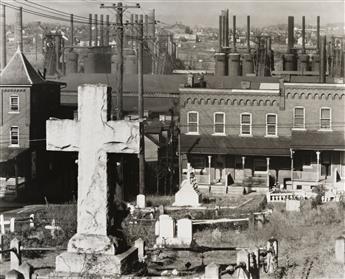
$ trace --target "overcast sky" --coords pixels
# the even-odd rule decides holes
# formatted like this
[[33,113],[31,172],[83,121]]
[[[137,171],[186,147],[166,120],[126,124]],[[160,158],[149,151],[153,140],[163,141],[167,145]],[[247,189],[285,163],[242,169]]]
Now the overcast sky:
[[[245,25],[247,15],[251,15],[251,24],[254,26],[263,26],[280,23],[287,23],[287,16],[291,15],[295,15],[295,24],[300,24],[302,15],[306,15],[306,24],[316,24],[316,16],[321,15],[321,24],[332,23],[343,23],[345,11],[344,6],[344,0],[304,0],[287,0],[283,1],[275,0],[268,1],[258,0],[219,1],[205,0],[143,0],[139,1],[122,1],[126,4],[131,5],[140,2],[142,9],[129,9],[126,13],[127,18],[130,13],[137,13],[146,12],[154,8],[156,9],[156,18],[167,23],[182,22],[192,26],[197,25],[211,26],[216,27],[218,24],[218,16],[221,9],[229,9],[231,15],[237,15],[237,25]],[[70,13],[86,16],[90,13],[101,13],[114,15],[113,11],[98,8],[102,2],[109,5],[115,2],[110,1],[88,0],[79,0],[75,1],[71,0],[46,0],[42,1],[32,0],[28,0]],[[24,23],[31,21],[45,21],[45,19],[26,14],[24,14]],[[12,9],[8,9],[7,18],[7,23],[12,23],[14,18]],[[4,0],[18,6],[20,2],[26,1],[24,0]],[[23,7],[32,8],[23,5]]]

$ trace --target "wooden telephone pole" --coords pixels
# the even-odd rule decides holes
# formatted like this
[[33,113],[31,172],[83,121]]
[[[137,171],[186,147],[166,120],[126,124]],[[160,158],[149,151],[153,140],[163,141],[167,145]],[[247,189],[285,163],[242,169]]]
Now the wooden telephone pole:
[[119,2],[110,6],[106,6],[103,4],[101,4],[100,8],[108,8],[116,10],[116,30],[117,28],[116,37],[117,35],[116,43],[118,59],[118,67],[116,72],[117,98],[117,104],[116,119],[119,120],[123,119],[123,76],[124,72],[123,45],[124,34],[123,15],[124,11],[130,8],[140,8],[139,2],[135,5],[131,6],[127,5],[123,6],[122,2]]

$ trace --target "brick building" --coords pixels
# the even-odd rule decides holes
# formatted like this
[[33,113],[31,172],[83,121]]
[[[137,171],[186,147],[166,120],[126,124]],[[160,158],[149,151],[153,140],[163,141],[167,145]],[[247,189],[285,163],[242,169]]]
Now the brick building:
[[196,174],[200,183],[222,191],[239,189],[233,186],[252,185],[258,190],[267,190],[269,186],[279,184],[288,189],[309,190],[317,185],[333,186],[343,190],[345,185],[345,95],[345,84],[295,83],[287,83],[275,78],[260,78],[254,77],[217,79],[208,77],[204,88],[196,88],[191,81],[190,87],[180,88],[180,101],[181,151],[196,170]]
[[[14,190],[18,187],[18,180],[22,181],[21,185],[24,186],[26,194],[39,194],[38,188],[47,183],[46,178],[53,173],[48,169],[52,161],[45,149],[45,121],[51,116],[57,116],[60,104],[60,88],[64,83],[45,80],[42,76],[37,73],[20,50],[17,50],[1,73],[0,80],[0,158],[1,195],[5,195],[5,190],[9,181],[15,181],[12,186]],[[17,194],[13,191],[13,196]]]

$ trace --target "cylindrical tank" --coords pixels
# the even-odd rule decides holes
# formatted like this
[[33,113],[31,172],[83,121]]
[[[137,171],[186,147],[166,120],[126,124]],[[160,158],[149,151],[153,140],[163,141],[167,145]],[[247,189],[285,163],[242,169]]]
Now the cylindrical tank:
[[298,70],[303,72],[308,71],[309,71],[309,56],[306,54],[300,54],[298,57]]
[[297,66],[296,55],[294,54],[284,54],[283,58],[284,60],[284,64],[283,64],[285,72],[286,71],[295,71],[297,70]]
[[316,54],[312,56],[312,71],[314,71],[319,72],[320,68],[320,56],[317,54]]
[[138,72],[137,56],[134,54],[129,54],[124,57],[124,73],[127,74],[137,74]]
[[87,56],[86,62],[84,68],[85,73],[110,73],[111,71],[111,53],[104,50],[104,51],[100,49],[96,49],[95,52],[89,52]]
[[226,54],[221,52],[220,53],[216,53],[214,57],[215,57],[215,76],[226,76],[227,74],[227,61]]
[[228,75],[231,76],[240,76],[241,74],[241,65],[240,54],[238,53],[230,53],[228,57]]
[[78,54],[76,52],[72,51],[66,54],[66,66],[65,64],[66,70],[66,74],[75,73],[79,72],[78,71]]
[[247,54],[243,54],[242,71],[242,75],[245,76],[248,74],[253,74],[254,72],[253,56],[249,53],[245,53]]

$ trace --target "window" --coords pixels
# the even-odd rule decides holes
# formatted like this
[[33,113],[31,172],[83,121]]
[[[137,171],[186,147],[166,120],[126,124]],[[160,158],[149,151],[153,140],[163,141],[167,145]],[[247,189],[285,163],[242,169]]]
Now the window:
[[217,112],[215,113],[214,114],[214,133],[217,134],[225,134],[225,113],[221,112]]
[[331,109],[329,108],[323,107],[325,108],[321,108],[320,113],[320,128],[323,130],[330,130],[331,128]]
[[19,128],[16,126],[12,126],[10,129],[10,145],[13,146],[19,146]]
[[277,115],[275,114],[267,114],[266,117],[266,136],[277,136]]
[[198,112],[190,111],[192,112],[188,112],[187,121],[187,129],[188,133],[198,133],[199,131],[199,117]]
[[252,135],[252,117],[251,113],[242,113],[240,117],[240,134],[243,135]]
[[14,95],[10,96],[10,106],[9,111],[12,112],[19,112],[19,96],[17,95]]
[[293,127],[295,129],[305,129],[305,111],[304,107],[295,107],[294,110]]

